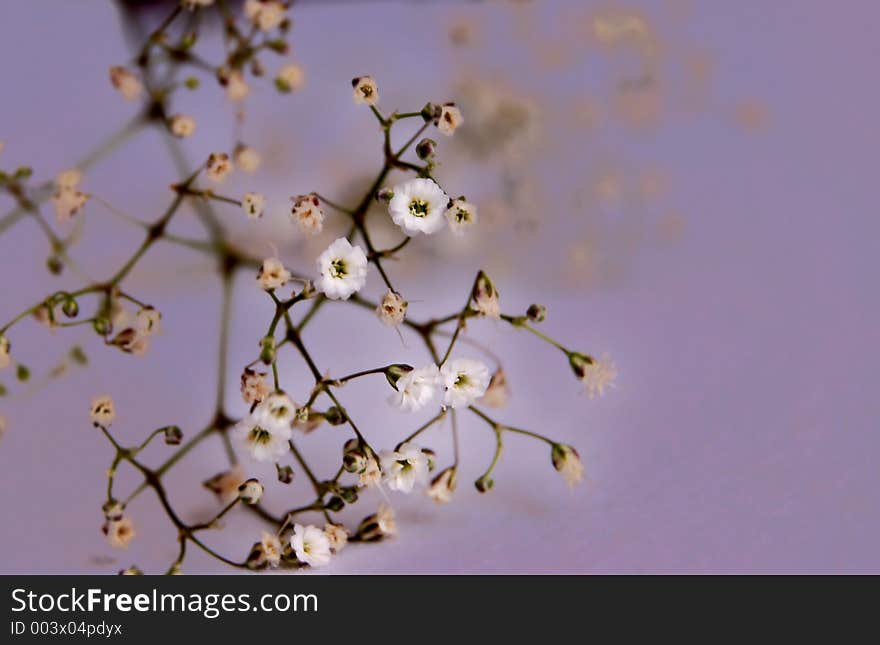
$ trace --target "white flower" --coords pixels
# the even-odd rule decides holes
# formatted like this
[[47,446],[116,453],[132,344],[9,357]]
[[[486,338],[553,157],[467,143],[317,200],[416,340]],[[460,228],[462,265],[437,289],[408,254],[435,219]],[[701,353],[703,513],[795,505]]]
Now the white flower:
[[374,458],[371,457],[367,459],[364,470],[360,473],[359,480],[359,485],[369,487],[374,486],[380,482],[382,473],[378,463]]
[[477,217],[477,207],[460,197],[453,201],[451,206],[446,210],[445,215],[451,230],[456,235],[461,236],[476,223]]
[[394,536],[397,532],[397,527],[393,508],[389,505],[382,503],[379,507],[376,517],[379,529],[384,536]]
[[442,106],[440,115],[435,123],[440,132],[450,137],[463,122],[463,118],[460,109],[453,103],[447,103]]
[[247,192],[242,196],[242,208],[249,219],[258,219],[263,215],[265,208],[265,198],[261,193]]
[[284,393],[276,392],[271,394],[258,404],[251,414],[234,427],[233,433],[256,461],[276,461],[290,450],[288,443],[292,435],[291,424],[295,415],[295,405]]
[[267,381],[267,374],[264,372],[259,372],[246,367],[241,376],[241,392],[244,402],[248,404],[258,403],[268,396],[271,390]]
[[81,171],[75,168],[60,172],[56,177],[55,182],[56,186],[59,190],[72,189],[77,188],[82,180],[83,176]]
[[452,495],[456,487],[455,475],[456,474],[454,466],[444,470],[433,479],[427,491],[428,496],[438,503],[448,503],[452,500]]
[[325,526],[324,531],[328,539],[331,550],[335,553],[338,553],[347,544],[348,538],[348,533],[344,526],[331,523],[327,523]]
[[319,200],[315,194],[309,194],[290,198],[294,201],[291,212],[291,216],[294,222],[302,232],[308,235],[315,235],[321,232],[323,228],[324,214],[320,206]]
[[372,76],[363,76],[352,79],[354,103],[358,104],[376,105],[379,97],[377,85]]
[[244,14],[248,20],[263,32],[268,32],[273,30],[279,26],[285,18],[286,8],[282,3],[276,0],[246,0],[244,7]]
[[8,339],[4,336],[0,334],[0,369],[8,367],[11,363],[10,347],[10,343]]
[[233,156],[236,167],[247,173],[252,173],[256,172],[261,164],[261,158],[259,154],[253,147],[240,144],[234,150]]
[[110,68],[109,74],[111,82],[114,87],[126,101],[133,101],[140,97],[143,87],[140,81],[133,73],[121,66],[115,66]]
[[265,259],[257,275],[257,280],[259,285],[262,289],[268,291],[282,287],[290,280],[291,275],[278,258],[273,257]]
[[390,402],[402,410],[409,412],[418,411],[433,401],[437,394],[442,383],[440,370],[434,363],[425,367],[414,369],[400,377],[396,384],[397,392],[391,395]]
[[408,305],[407,301],[403,299],[401,295],[391,290],[389,290],[385,295],[381,303],[377,306],[376,313],[382,323],[389,326],[397,326],[401,324],[405,317]]
[[570,446],[558,444],[554,444],[552,448],[551,456],[554,467],[561,474],[568,485],[572,487],[582,480],[584,468],[576,450]]
[[270,567],[276,567],[280,564],[282,552],[282,548],[280,540],[275,534],[263,531],[260,544],[262,551],[267,563]]
[[121,519],[114,521],[107,522],[102,529],[110,545],[114,548],[125,549],[136,535],[132,521],[127,517],[122,517]]
[[258,479],[251,478],[240,484],[237,490],[238,496],[241,500],[243,502],[249,505],[256,505],[260,500],[264,492],[264,487]]
[[500,366],[492,375],[486,391],[479,402],[484,405],[495,408],[503,407],[506,404],[510,394],[505,373]]
[[484,395],[490,382],[490,373],[488,367],[483,363],[477,360],[464,358],[458,358],[445,363],[441,369],[446,388],[443,404],[456,408],[466,407]]
[[597,396],[602,396],[606,389],[613,387],[617,374],[616,366],[607,354],[603,354],[600,360],[577,353],[571,353],[569,361],[575,373],[584,385],[587,394],[591,399]]
[[319,257],[317,263],[321,276],[316,287],[329,298],[335,300],[345,300],[362,288],[366,282],[367,266],[367,258],[360,246],[352,246],[346,238],[337,238]]
[[286,93],[300,89],[304,83],[305,77],[303,69],[297,63],[289,63],[282,67],[277,74],[275,80],[276,87],[281,91]]
[[244,472],[240,465],[236,465],[229,470],[219,473],[204,482],[203,486],[215,494],[220,502],[225,505],[239,497],[239,488],[245,481],[245,477]]
[[412,492],[415,485],[426,483],[428,476],[428,459],[424,452],[418,447],[412,444],[404,443],[395,451],[384,451],[380,454],[381,468],[384,478],[390,489],[406,493]]
[[147,306],[138,310],[135,317],[135,330],[140,334],[144,336],[150,336],[159,332],[161,319],[161,313],[153,307]]
[[114,403],[112,399],[109,395],[101,395],[92,400],[90,408],[90,417],[93,423],[107,427],[112,423],[116,416]]
[[250,88],[240,71],[236,70],[230,73],[226,79],[226,95],[228,99],[234,102],[242,101],[249,93]]
[[225,153],[211,153],[208,158],[206,165],[207,174],[208,178],[218,183],[223,181],[233,168],[229,155]]
[[90,195],[79,190],[78,185],[82,177],[81,173],[76,169],[61,172],[56,179],[56,190],[52,197],[52,201],[56,214],[56,218],[59,223],[64,223],[79,212],[86,205]]
[[291,545],[298,560],[313,567],[323,566],[329,562],[331,555],[330,541],[324,531],[312,525],[306,526],[295,524],[293,534],[291,538]]
[[446,221],[444,214],[450,199],[433,180],[425,178],[415,178],[393,188],[393,196],[389,203],[389,212],[394,223],[401,227],[407,235],[430,234],[437,232],[445,225]]
[[169,128],[172,134],[179,138],[185,138],[189,137],[194,133],[196,126],[196,122],[194,118],[186,115],[179,114],[171,117],[169,121]]

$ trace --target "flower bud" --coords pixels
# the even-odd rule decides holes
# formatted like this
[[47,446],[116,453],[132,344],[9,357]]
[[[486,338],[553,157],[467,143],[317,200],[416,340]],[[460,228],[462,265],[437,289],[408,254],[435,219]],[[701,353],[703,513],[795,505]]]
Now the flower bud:
[[260,359],[264,364],[269,365],[275,361],[276,351],[276,342],[274,336],[266,336],[261,340],[260,347],[261,345]]
[[59,275],[63,271],[64,265],[61,259],[57,255],[53,255],[48,258],[46,263],[48,271],[53,275]]
[[124,514],[124,505],[116,500],[110,499],[102,506],[102,508],[106,520],[111,522],[121,520]]
[[93,328],[98,335],[104,337],[108,335],[112,332],[113,327],[111,322],[108,318],[101,316],[94,318],[93,324]]
[[543,322],[546,318],[546,308],[544,305],[536,304],[531,304],[527,310],[526,314],[530,321],[537,323]]
[[439,118],[442,109],[439,105],[429,102],[422,109],[420,113],[425,122],[429,122]]
[[19,363],[16,369],[16,378],[21,382],[25,382],[29,380],[30,376],[30,369],[23,364]]
[[429,497],[439,503],[447,503],[451,501],[452,495],[456,487],[456,467],[449,467],[440,472],[432,481],[427,492]]
[[358,499],[358,494],[356,486],[350,486],[341,488],[340,495],[344,502],[348,504],[354,504]]
[[279,482],[286,484],[291,484],[294,478],[294,473],[292,467],[288,465],[283,466],[283,467],[276,464],[277,474]]
[[500,318],[500,313],[499,294],[493,282],[485,272],[480,271],[474,286],[472,294],[472,301],[473,309],[480,315],[495,318]]
[[484,475],[475,481],[475,486],[477,490],[481,493],[487,492],[493,488],[494,484],[494,480],[488,476]]
[[347,421],[347,416],[344,410],[336,406],[332,406],[324,413],[324,417],[329,424],[335,426],[343,424]]
[[244,482],[239,488],[239,498],[245,503],[251,505],[257,504],[262,496],[264,491],[264,487],[257,479],[251,478]]
[[390,385],[396,390],[399,379],[413,370],[413,367],[405,364],[392,364],[385,368],[384,374]]
[[67,318],[74,318],[79,314],[79,309],[77,301],[74,298],[70,297],[65,299],[62,305],[62,311]]
[[261,568],[266,565],[266,560],[261,543],[258,542],[253,544],[252,548],[246,560],[246,567],[253,570]]
[[424,448],[420,451],[425,455],[427,462],[429,471],[433,471],[436,465],[436,453],[432,449]]
[[418,157],[423,160],[427,160],[433,157],[436,151],[437,145],[435,141],[429,138],[424,138],[416,144],[415,150]]
[[367,457],[362,450],[358,439],[352,439],[345,443],[343,450],[343,468],[346,472],[353,473],[358,473],[363,472],[366,467],[367,461]]
[[577,451],[571,446],[560,444],[554,444],[551,449],[551,459],[554,467],[563,477],[568,485],[571,487],[580,482],[583,476],[583,466]]
[[393,189],[385,187],[376,192],[376,197],[377,201],[388,203],[390,202],[394,195]]
[[166,444],[171,445],[178,445],[181,443],[183,436],[182,430],[177,426],[169,426],[164,428],[164,439]]
[[576,352],[571,352],[568,356],[570,365],[574,373],[578,379],[583,379],[588,370],[595,362],[593,358],[587,355]]
[[332,496],[325,505],[325,509],[335,512],[341,511],[345,505],[343,499],[337,496]]
[[119,576],[137,576],[144,575],[142,570],[136,566],[133,565],[125,569],[119,571]]

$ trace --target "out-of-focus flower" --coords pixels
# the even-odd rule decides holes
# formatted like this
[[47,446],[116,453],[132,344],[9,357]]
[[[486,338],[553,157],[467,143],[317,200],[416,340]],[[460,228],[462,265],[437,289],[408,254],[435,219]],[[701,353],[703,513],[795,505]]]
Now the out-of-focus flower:
[[460,109],[453,103],[446,103],[441,108],[440,114],[435,124],[440,132],[447,136],[451,136],[463,122],[463,118]]
[[114,66],[110,68],[109,75],[111,83],[123,98],[128,101],[133,101],[139,98],[144,90],[141,81],[131,72],[125,68],[120,66]]
[[263,216],[265,206],[265,198],[261,193],[247,192],[242,196],[242,208],[249,219],[257,219]]
[[206,173],[208,178],[216,182],[221,182],[231,173],[233,166],[228,154],[224,153],[211,153],[206,163]]
[[244,13],[246,18],[259,29],[264,32],[268,32],[274,30],[283,22],[286,17],[286,9],[283,3],[276,0],[246,0],[244,7]]
[[194,132],[196,127],[196,123],[195,119],[186,115],[179,114],[172,116],[169,120],[169,128],[172,134],[179,138],[186,138],[191,136]]
[[381,303],[377,306],[376,313],[382,323],[389,326],[397,326],[401,324],[405,317],[408,305],[407,301],[403,299],[401,295],[389,289]]
[[554,467],[563,477],[565,481],[571,488],[582,480],[584,468],[577,452],[573,447],[560,444],[554,444],[551,451],[552,462]]
[[113,548],[122,549],[127,548],[132,539],[136,536],[136,532],[133,523],[129,517],[122,517],[121,519],[105,523],[102,529],[107,538],[108,542]]
[[300,231],[308,235],[315,235],[321,232],[323,228],[324,214],[320,206],[320,202],[317,196],[313,194],[292,197],[293,203],[291,211],[291,218]]
[[305,74],[301,66],[295,63],[288,63],[281,68],[278,72],[275,79],[275,83],[278,90],[285,93],[295,91],[301,88],[305,81]]
[[444,470],[433,479],[427,491],[428,496],[438,503],[449,503],[456,486],[455,476],[457,472],[453,466]]
[[328,523],[325,526],[324,531],[328,539],[331,550],[335,553],[338,553],[347,544],[348,538],[348,533],[344,526],[338,524]]
[[253,147],[241,144],[238,144],[235,149],[233,155],[235,166],[244,172],[249,173],[253,173],[257,171],[261,164],[261,158],[258,152]]
[[613,387],[618,372],[615,365],[606,353],[599,359],[576,352],[572,352],[569,356],[569,362],[575,374],[583,383],[587,394],[591,399],[597,396],[602,396],[606,389]]
[[281,560],[282,548],[281,543],[277,535],[263,530],[261,541],[262,552],[268,565],[273,568],[278,566]]
[[236,465],[230,469],[219,473],[207,480],[203,482],[203,486],[215,494],[222,504],[228,504],[239,496],[239,488],[245,481],[245,475],[243,470],[240,465]]
[[466,201],[462,196],[453,201],[450,207],[446,210],[445,215],[451,230],[456,235],[461,236],[477,222],[477,210],[476,206]]
[[90,417],[93,423],[102,426],[109,426],[114,420],[116,416],[114,403],[112,399],[109,395],[101,395],[92,400],[90,408]]
[[235,103],[241,101],[249,95],[250,88],[243,75],[239,70],[234,70],[228,74],[225,80],[226,94],[227,98]]
[[497,408],[503,407],[507,402],[510,394],[505,372],[499,367],[492,375],[485,393],[479,401],[482,404],[490,407]]
[[267,291],[283,287],[290,279],[291,275],[278,258],[271,257],[264,260],[262,265],[257,275],[257,280],[261,288]]

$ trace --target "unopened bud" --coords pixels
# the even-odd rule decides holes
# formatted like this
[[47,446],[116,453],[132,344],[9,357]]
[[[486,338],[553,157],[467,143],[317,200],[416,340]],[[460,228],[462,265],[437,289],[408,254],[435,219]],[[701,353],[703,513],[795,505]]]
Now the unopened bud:
[[276,351],[276,342],[274,336],[266,336],[261,340],[260,347],[261,345],[260,359],[264,364],[269,365],[275,361]]
[[494,485],[494,480],[489,477],[484,475],[475,481],[475,487],[480,493],[484,493],[492,489]]
[[331,425],[335,426],[343,424],[347,421],[347,416],[344,410],[336,406],[331,406],[324,414],[325,420]]
[[358,494],[356,485],[349,487],[345,487],[340,490],[340,495],[344,501],[346,503],[350,504],[355,503],[358,499]]
[[376,193],[376,197],[377,201],[386,203],[390,202],[394,195],[393,189],[388,188],[382,188]]
[[292,467],[288,465],[283,466],[283,467],[276,464],[277,474],[279,482],[285,484],[289,484],[293,481],[294,473]]
[[164,428],[164,439],[166,444],[171,445],[178,445],[181,443],[183,436],[182,430],[177,426],[169,426]]
[[64,265],[62,261],[58,256],[52,255],[47,260],[47,268],[51,274],[55,275],[59,275],[63,271]]
[[418,157],[423,160],[427,160],[433,157],[436,151],[437,145],[435,141],[429,138],[424,138],[416,144],[415,150]]
[[442,107],[436,104],[428,102],[422,109],[420,113],[425,122],[429,122],[439,118],[440,114],[442,110]]
[[112,499],[106,502],[102,507],[104,514],[106,520],[111,522],[121,520],[124,514],[124,504]]
[[244,482],[239,488],[239,497],[245,504],[253,505],[258,503],[264,491],[264,487],[257,479],[251,478]]
[[333,496],[325,505],[325,509],[335,512],[342,510],[345,505],[343,499],[337,496]]
[[412,366],[404,364],[392,364],[385,368],[384,374],[390,385],[396,390],[399,379],[415,369]]
[[112,324],[108,318],[102,317],[96,317],[93,322],[93,328],[98,335],[102,336],[106,336],[111,333],[113,328]]
[[526,314],[530,321],[537,323],[543,322],[546,318],[546,314],[547,310],[544,305],[536,304],[531,304],[527,310]]
[[74,318],[78,315],[79,311],[78,303],[73,297],[65,299],[62,305],[62,311],[66,317],[70,318]]
[[594,364],[594,359],[587,355],[576,352],[571,352],[568,356],[570,365],[574,373],[578,379],[583,379],[588,367]]

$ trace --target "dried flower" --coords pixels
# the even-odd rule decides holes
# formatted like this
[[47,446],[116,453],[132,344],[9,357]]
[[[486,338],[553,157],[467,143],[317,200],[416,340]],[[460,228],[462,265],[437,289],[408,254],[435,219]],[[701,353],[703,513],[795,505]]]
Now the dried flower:
[[265,206],[265,198],[261,193],[247,192],[242,196],[242,209],[249,219],[257,219],[263,216]]
[[433,401],[437,395],[442,383],[442,378],[439,369],[434,363],[425,367],[411,370],[399,378],[396,384],[397,393],[391,395],[390,402],[397,407],[408,412],[413,412],[421,409]]
[[255,26],[263,32],[268,32],[274,30],[283,22],[286,17],[286,9],[283,3],[276,0],[246,0],[244,7],[244,13],[246,18]]
[[295,63],[288,63],[279,70],[275,79],[275,84],[278,90],[284,93],[295,91],[301,88],[305,81],[305,75],[302,67]]
[[235,166],[244,172],[249,173],[253,173],[257,171],[261,164],[261,158],[258,152],[253,147],[241,144],[238,144],[235,149],[233,155]]
[[469,228],[473,227],[477,219],[477,207],[467,201],[462,197],[453,200],[450,207],[446,210],[445,216],[454,235],[462,236]]
[[560,444],[553,444],[551,451],[551,457],[554,468],[562,475],[565,481],[571,488],[582,480],[584,468],[577,452],[573,447]]
[[500,310],[499,293],[493,282],[489,276],[481,271],[476,280],[472,294],[472,309],[479,315],[497,319],[500,318]]
[[264,492],[264,487],[258,479],[251,478],[242,483],[238,488],[238,496],[244,504],[255,505],[260,501]]
[[59,173],[55,180],[56,190],[52,198],[53,205],[56,213],[56,218],[59,223],[64,223],[80,211],[88,201],[90,195],[79,190],[79,185],[82,179],[82,173],[76,169],[70,169]]
[[456,470],[453,466],[443,470],[433,479],[427,491],[428,496],[438,503],[448,503],[452,500],[452,495],[456,487]]
[[196,123],[195,119],[186,115],[179,114],[172,116],[169,120],[169,128],[172,134],[179,138],[186,138],[191,136],[194,132],[196,127]]
[[328,523],[325,526],[324,531],[328,539],[331,550],[335,553],[337,553],[342,550],[347,543],[348,539],[348,532],[343,525]]
[[259,285],[262,289],[267,291],[283,287],[290,279],[291,275],[278,258],[273,257],[265,259],[257,275],[257,280]]
[[479,401],[482,404],[490,407],[497,408],[503,407],[507,403],[510,393],[505,372],[499,367],[492,375],[485,393]]
[[228,154],[224,153],[211,153],[206,163],[206,170],[208,178],[218,183],[223,181],[229,174],[232,170],[233,166]]
[[383,299],[376,309],[377,316],[382,323],[389,326],[399,326],[404,320],[408,305],[407,301],[403,299],[401,295],[389,289]]
[[375,105],[378,101],[379,95],[376,83],[372,76],[363,76],[352,79],[353,95],[355,104],[360,104]]
[[138,99],[144,90],[140,80],[131,72],[125,68],[120,66],[112,66],[109,72],[110,80],[113,86],[125,100],[130,101]]
[[463,119],[461,112],[457,106],[453,103],[446,103],[441,108],[440,115],[435,123],[439,131],[445,135],[451,136],[462,123]]
[[293,205],[291,212],[292,221],[296,224],[300,231],[308,235],[315,235],[321,232],[323,228],[324,214],[320,206],[319,198],[314,194],[309,194],[292,197]]
[[10,347],[11,347],[10,343],[7,337],[3,335],[0,335],[0,369],[8,367],[11,363]]
[[258,372],[250,368],[245,368],[241,376],[241,392],[244,402],[248,404],[259,403],[272,391],[267,381],[267,373],[263,372]]
[[380,453],[381,468],[384,479],[390,489],[406,493],[411,492],[416,485],[426,483],[428,475],[428,461],[426,456],[420,448],[410,443],[405,443],[393,451],[387,450]]
[[407,235],[432,234],[442,229],[446,222],[444,216],[449,200],[448,196],[442,190],[433,180],[425,178],[415,178],[395,187],[394,194],[389,203],[389,212],[394,223],[401,227]]
[[352,246],[345,237],[336,240],[318,257],[317,265],[321,276],[317,283],[317,288],[329,298],[335,300],[345,300],[362,288],[366,282],[367,266],[368,262],[363,249],[359,246]]
[[325,566],[331,558],[331,547],[329,537],[320,529],[311,525],[305,526],[295,523],[293,534],[291,538],[291,545],[298,560],[303,563],[313,567]]
[[90,416],[93,423],[105,427],[110,425],[114,420],[116,416],[114,403],[112,399],[108,394],[96,397],[91,403],[90,410]]
[[107,538],[109,544],[114,548],[123,549],[127,547],[136,534],[133,523],[129,517],[122,517],[121,519],[105,523],[102,529]]
[[276,567],[280,564],[282,552],[282,546],[279,538],[275,534],[263,531],[260,544],[266,563],[271,567]]
[[390,505],[384,504],[380,504],[376,517],[377,522],[380,530],[384,535],[389,536],[395,535],[397,532],[397,528],[394,511]]
[[490,382],[490,375],[488,367],[480,361],[466,358],[461,358],[448,361],[442,366],[441,373],[446,387],[444,399],[444,404],[456,408],[466,407],[484,395]]
[[597,359],[577,352],[571,352],[569,356],[569,362],[575,374],[583,383],[587,394],[591,399],[597,396],[602,396],[607,388],[613,387],[617,374],[616,366],[607,354],[603,354],[601,358]]

